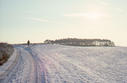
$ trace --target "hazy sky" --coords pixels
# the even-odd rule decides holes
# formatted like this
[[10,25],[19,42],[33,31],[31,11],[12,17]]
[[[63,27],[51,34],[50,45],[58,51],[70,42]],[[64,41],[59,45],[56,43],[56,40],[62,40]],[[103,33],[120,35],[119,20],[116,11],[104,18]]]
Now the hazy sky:
[[0,42],[17,43],[21,43],[25,42],[29,39],[32,42],[42,42],[46,39],[53,39],[70,37],[81,38],[99,38],[110,39],[116,43],[118,45],[127,46],[127,37],[126,39],[127,33],[127,0],[0,0]]

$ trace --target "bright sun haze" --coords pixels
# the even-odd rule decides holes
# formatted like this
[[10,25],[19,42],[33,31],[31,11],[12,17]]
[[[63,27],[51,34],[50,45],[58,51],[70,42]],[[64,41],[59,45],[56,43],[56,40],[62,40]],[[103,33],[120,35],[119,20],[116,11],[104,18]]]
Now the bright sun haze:
[[125,38],[127,34],[127,25],[126,21],[127,17],[127,4],[126,6],[127,0],[1,0],[0,3],[0,32],[0,42],[17,43],[23,43],[27,41],[27,40],[31,40],[31,42],[42,42],[46,39],[53,39],[73,37],[76,38],[94,38],[109,39],[113,41],[119,46],[127,46],[127,38]]

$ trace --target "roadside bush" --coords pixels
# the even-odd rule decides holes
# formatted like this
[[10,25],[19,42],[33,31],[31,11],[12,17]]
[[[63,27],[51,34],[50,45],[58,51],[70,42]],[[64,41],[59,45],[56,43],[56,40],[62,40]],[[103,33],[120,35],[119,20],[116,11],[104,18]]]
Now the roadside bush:
[[12,54],[14,50],[13,46],[9,44],[5,43],[0,43],[0,65],[4,64]]

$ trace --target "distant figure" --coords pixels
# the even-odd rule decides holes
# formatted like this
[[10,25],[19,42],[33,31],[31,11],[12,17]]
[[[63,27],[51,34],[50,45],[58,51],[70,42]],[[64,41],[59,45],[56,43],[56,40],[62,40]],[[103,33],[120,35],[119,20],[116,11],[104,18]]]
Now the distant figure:
[[28,39],[27,43],[28,47],[30,45],[30,41]]

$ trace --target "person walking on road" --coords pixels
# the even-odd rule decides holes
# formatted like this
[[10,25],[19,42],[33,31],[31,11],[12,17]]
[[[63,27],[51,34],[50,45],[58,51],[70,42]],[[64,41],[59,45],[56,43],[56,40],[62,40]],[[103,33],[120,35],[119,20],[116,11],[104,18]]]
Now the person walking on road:
[[28,39],[27,43],[28,47],[30,45],[30,41]]

